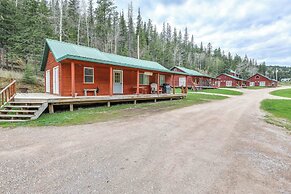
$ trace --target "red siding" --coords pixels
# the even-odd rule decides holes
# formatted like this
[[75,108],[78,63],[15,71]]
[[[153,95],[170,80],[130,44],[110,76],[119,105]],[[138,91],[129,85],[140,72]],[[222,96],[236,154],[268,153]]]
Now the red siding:
[[232,86],[227,86],[229,87],[233,87],[242,86],[243,82],[244,81],[237,80],[226,75],[222,74],[217,77],[219,79],[220,83],[220,87],[227,87],[226,85],[226,81],[232,81]]
[[269,79],[268,78],[263,76],[259,74],[256,74],[254,75],[248,79],[248,86],[250,86],[251,82],[254,82],[255,86],[259,86],[260,84],[260,82],[265,82],[265,86],[268,87],[272,87],[272,86],[276,87],[277,86],[277,82]]
[[[110,95],[109,89],[110,79],[109,81],[110,69],[110,65],[106,65],[102,64],[94,63],[72,60],[65,60],[61,63],[57,63],[54,58],[50,51],[46,69],[46,70],[51,69],[51,94],[52,92],[52,68],[59,65],[60,69],[59,73],[60,89],[60,96],[71,96],[71,61],[75,62],[75,91],[79,97],[84,95],[84,89],[94,89],[98,88],[99,92],[98,95]],[[137,69],[124,67],[112,66],[114,70],[123,70],[123,94],[135,94],[137,89],[133,88],[137,86]],[[90,84],[84,83],[84,67],[89,67],[94,68],[94,83]],[[157,82],[158,78],[157,73],[159,72],[148,71],[154,73],[150,78],[150,83]],[[160,75],[166,75],[166,83],[171,84],[171,74],[164,73],[160,72]],[[150,85],[146,85],[147,91],[148,94],[150,91]],[[146,70],[140,70],[140,73],[142,73]],[[93,95],[93,91],[92,93],[88,93],[88,95]]]
[[[56,61],[52,53],[53,52],[49,52],[47,61],[45,71],[44,73],[45,85],[46,88],[46,71],[49,70],[50,70],[50,93],[53,93],[53,86],[52,88],[53,80],[53,68],[57,66],[60,66],[60,63],[56,62]],[[60,77],[60,83],[62,82],[61,77],[62,76],[58,76]],[[59,74],[61,72],[60,70]]]

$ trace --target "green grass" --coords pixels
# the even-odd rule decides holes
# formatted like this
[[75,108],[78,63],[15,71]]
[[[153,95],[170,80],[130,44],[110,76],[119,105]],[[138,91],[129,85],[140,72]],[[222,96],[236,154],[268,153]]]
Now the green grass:
[[[286,97],[291,98],[291,89],[283,89],[279,90],[276,90],[271,92],[270,94],[277,96]],[[290,114],[291,116],[291,113]]]
[[152,114],[165,111],[184,107],[207,102],[214,100],[222,100],[228,97],[199,94],[190,94],[184,99],[180,100],[166,101],[162,101],[155,103],[141,103],[136,105],[132,104],[123,104],[115,105],[109,108],[104,106],[104,107],[89,108],[79,109],[75,111],[71,112],[68,111],[64,112],[58,112],[54,114],[43,114],[39,119],[22,123],[0,123],[0,127],[6,127],[29,126],[63,126],[83,124],[99,122],[104,122],[104,121],[120,119],[129,117],[133,117],[137,115],[141,115]]
[[261,108],[270,114],[266,116],[266,118],[267,122],[280,126],[284,127],[290,130],[291,130],[291,100],[270,99],[269,99],[268,99],[261,101]]
[[256,90],[261,89],[265,89],[267,87],[257,86],[250,86],[244,89]]
[[232,95],[242,95],[243,93],[238,91],[225,89],[204,89],[200,91],[197,92],[203,92],[215,94],[219,94]]

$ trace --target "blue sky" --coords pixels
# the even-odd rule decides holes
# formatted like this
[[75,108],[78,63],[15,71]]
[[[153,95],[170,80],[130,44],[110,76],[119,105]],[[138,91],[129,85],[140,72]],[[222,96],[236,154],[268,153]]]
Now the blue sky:
[[[246,53],[249,57],[257,59],[259,63],[264,61],[269,65],[291,66],[291,0],[206,0],[134,0],[133,3],[135,18],[139,6],[144,20],[152,19],[154,24],[161,30],[163,22],[167,22],[181,30],[188,26],[188,32],[194,35],[195,42],[199,44],[202,40],[205,46],[210,41],[214,47],[220,47],[227,52],[236,53],[242,56]],[[118,9],[127,11],[127,7],[131,0],[115,0]]]

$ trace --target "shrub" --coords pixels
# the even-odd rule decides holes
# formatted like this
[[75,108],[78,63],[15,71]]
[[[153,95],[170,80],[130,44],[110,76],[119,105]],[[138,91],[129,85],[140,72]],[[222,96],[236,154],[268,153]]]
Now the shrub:
[[22,79],[24,83],[31,84],[35,84],[37,80],[35,75],[34,74],[32,66],[27,64],[25,67],[25,70],[23,75],[23,79]]

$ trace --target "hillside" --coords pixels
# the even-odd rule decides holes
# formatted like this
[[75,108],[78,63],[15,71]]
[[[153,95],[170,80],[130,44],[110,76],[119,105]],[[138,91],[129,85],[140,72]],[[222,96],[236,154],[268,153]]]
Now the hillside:
[[17,89],[19,92],[19,88],[28,88],[28,92],[44,92],[44,80],[41,75],[36,77],[36,81],[32,83],[28,83],[25,81],[24,80],[24,74],[23,72],[19,72],[8,70],[6,70],[0,69],[0,89],[1,89],[7,86],[11,81],[11,80],[15,80],[17,81],[16,84]]

